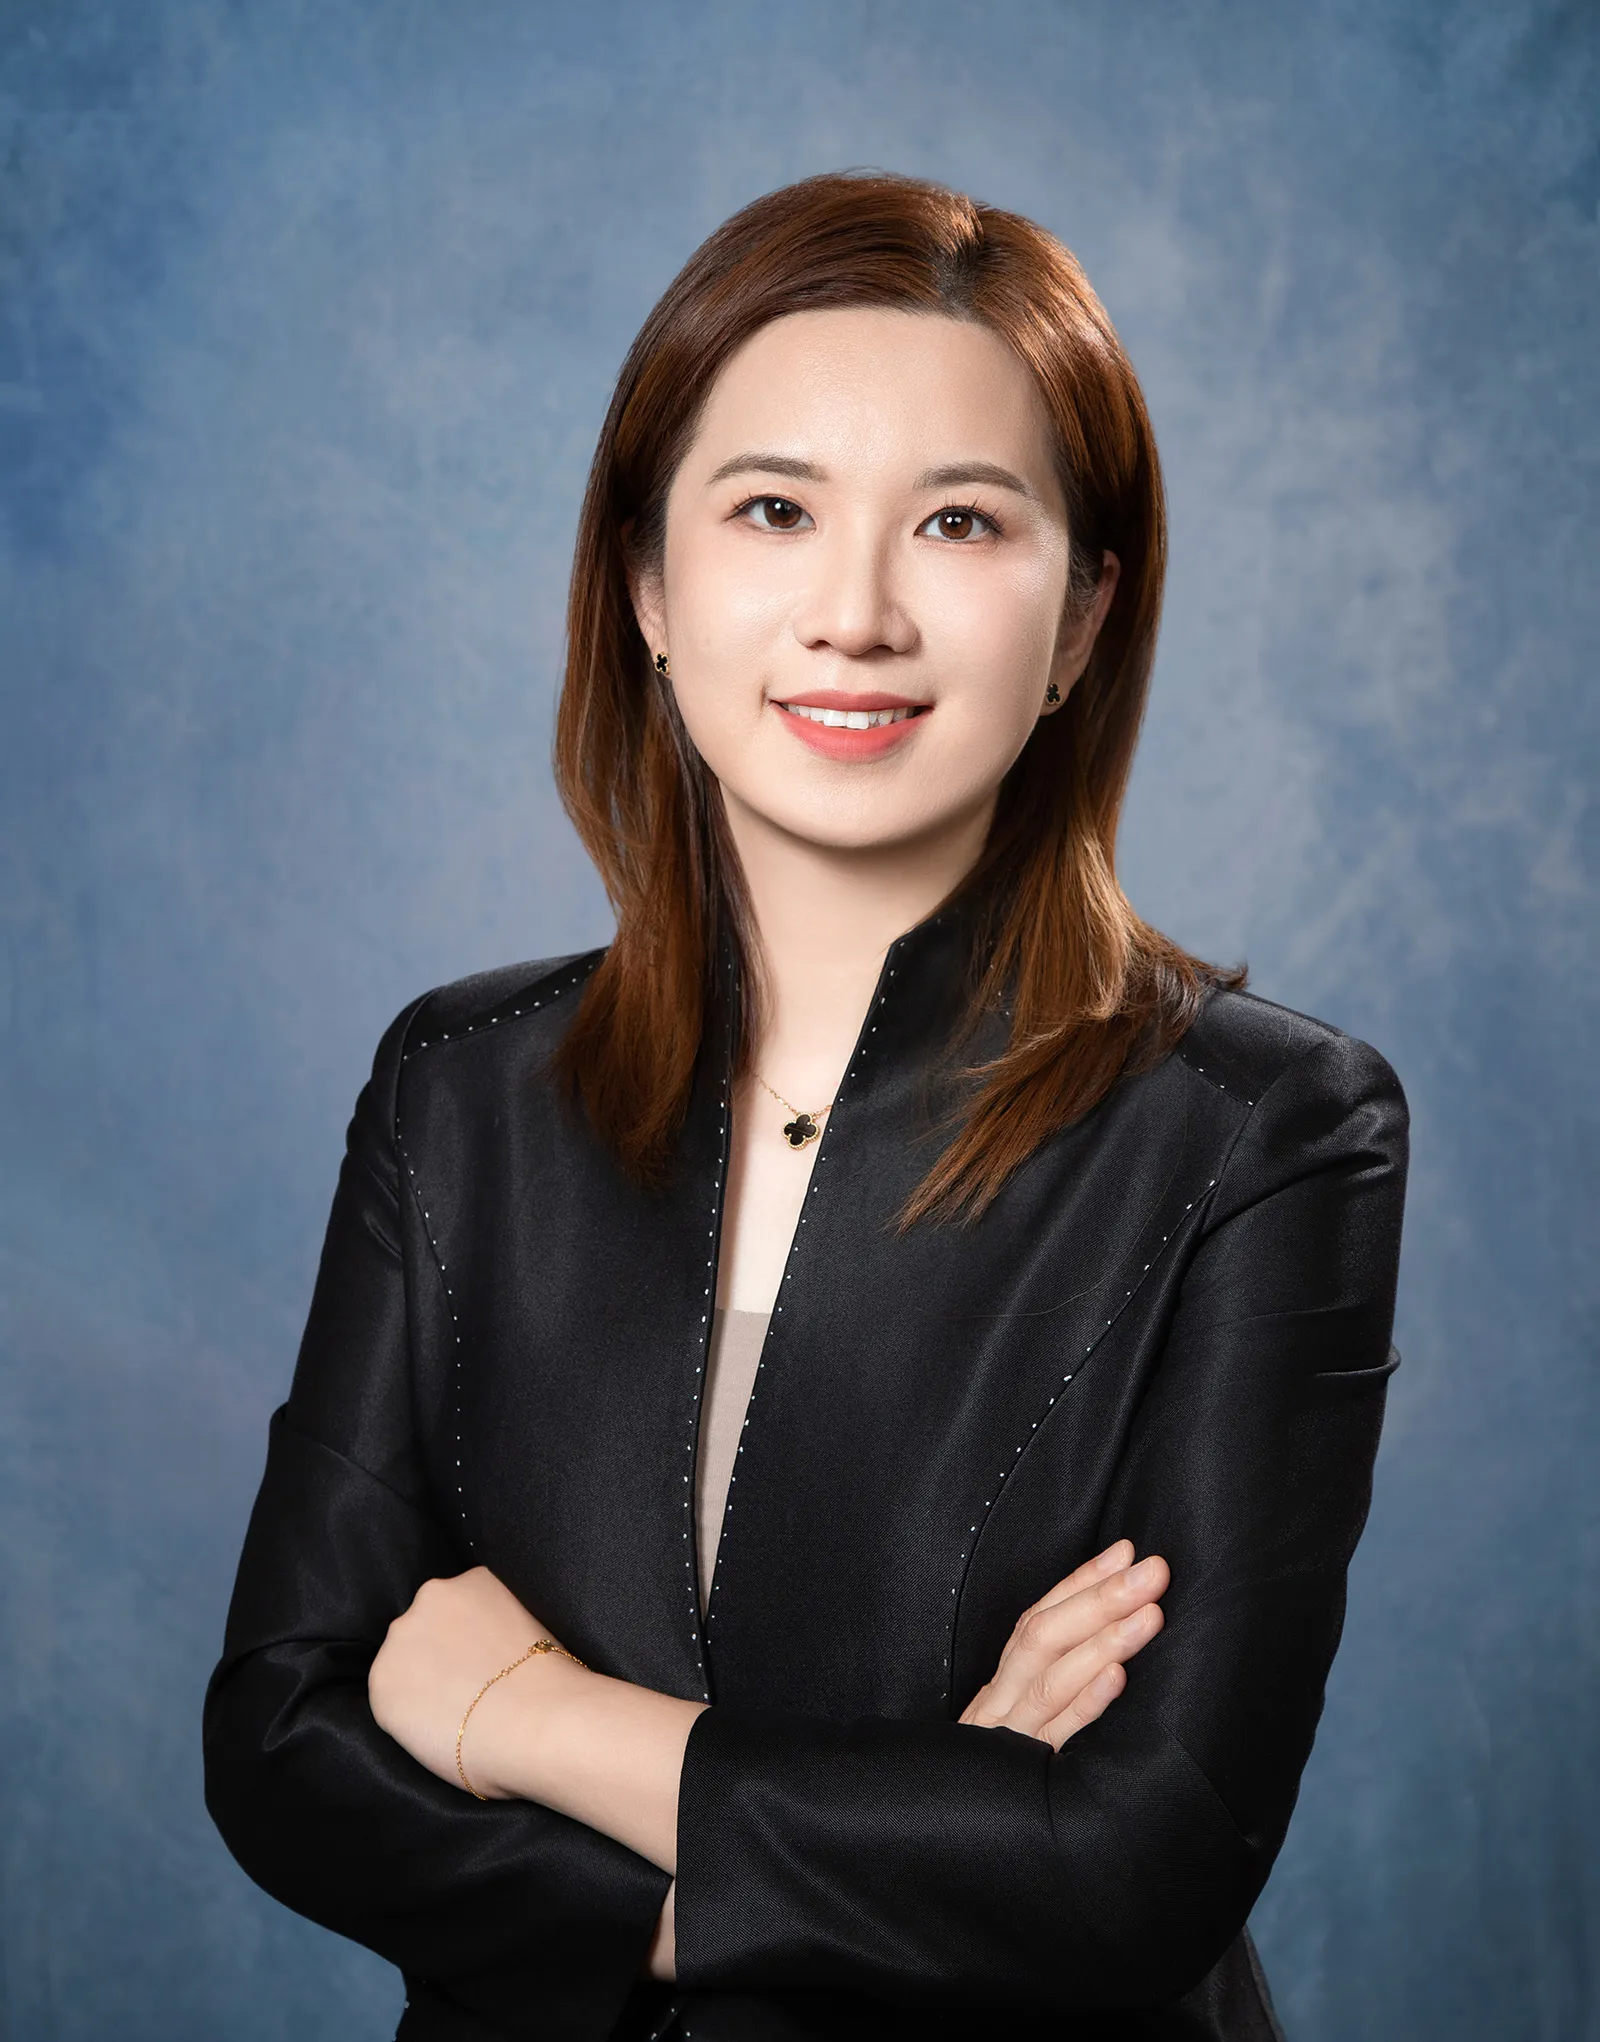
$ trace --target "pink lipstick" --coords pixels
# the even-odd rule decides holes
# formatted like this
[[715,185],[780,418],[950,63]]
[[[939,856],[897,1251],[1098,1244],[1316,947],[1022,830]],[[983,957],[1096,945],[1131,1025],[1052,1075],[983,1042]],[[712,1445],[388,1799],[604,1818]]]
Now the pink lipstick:
[[795,737],[824,757],[841,761],[876,760],[907,741],[916,726],[931,710],[931,705],[893,694],[819,691],[772,701],[772,705]]

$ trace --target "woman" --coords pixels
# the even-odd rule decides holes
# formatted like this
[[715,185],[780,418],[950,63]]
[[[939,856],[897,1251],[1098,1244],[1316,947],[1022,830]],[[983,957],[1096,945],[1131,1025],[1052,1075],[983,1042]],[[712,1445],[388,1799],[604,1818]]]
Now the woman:
[[836,176],[770,194],[725,224],[670,287],[626,361],[598,449],[578,540],[556,770],[618,915],[605,953],[485,974],[420,999],[389,1029],[357,1108],[293,1392],[277,1418],[206,1720],[209,1806],[244,1868],[288,1904],[394,1959],[409,1979],[404,2037],[1267,2037],[1277,2032],[1244,1924],[1285,1832],[1337,1639],[1385,1398],[1405,1156],[1405,1103],[1383,1059],[1331,1028],[1253,999],[1138,920],[1113,879],[1113,840],[1153,656],[1165,548],[1159,469],[1141,394],[1104,313],[1069,254],[1031,223],[908,179]]

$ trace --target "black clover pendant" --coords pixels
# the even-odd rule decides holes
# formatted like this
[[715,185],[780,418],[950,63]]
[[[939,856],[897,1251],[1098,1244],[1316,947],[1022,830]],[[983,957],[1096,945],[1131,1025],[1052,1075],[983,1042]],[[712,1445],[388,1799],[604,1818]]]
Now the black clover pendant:
[[819,1125],[808,1112],[800,1112],[794,1120],[784,1125],[783,1132],[790,1146],[798,1151],[817,1138],[820,1132]]

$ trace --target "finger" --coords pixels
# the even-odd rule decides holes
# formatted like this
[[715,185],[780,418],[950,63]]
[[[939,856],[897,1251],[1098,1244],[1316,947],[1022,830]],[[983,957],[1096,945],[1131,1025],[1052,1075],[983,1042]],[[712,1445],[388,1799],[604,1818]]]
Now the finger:
[[1161,1630],[1162,1616],[1158,1605],[1146,1604],[1097,1632],[1095,1636],[1044,1669],[1029,1685],[1010,1714],[1012,1722],[1032,1735],[1038,1733],[1094,1681],[1107,1664],[1122,1664],[1136,1655]]
[[1133,1567],[1094,1582],[1060,1602],[1034,1608],[1021,1619],[1008,1642],[992,1683],[1003,1706],[1011,1706],[1042,1673],[1122,1618],[1165,1593],[1171,1579],[1164,1559],[1153,1555]]
[[1133,1658],[1160,1633],[1164,1625],[1164,1614],[1159,1604],[1153,1601],[1144,1604],[1105,1628],[1095,1641],[1098,1649],[1112,1662],[1124,1663]]
[[[1159,1605],[1148,1603],[1102,1627],[1093,1636],[1047,1664],[1021,1690],[1007,1688],[997,1679],[977,1691],[958,1720],[988,1726],[1004,1725],[1025,1734],[1040,1736],[1111,1668],[1119,1668],[1134,1657],[1163,1629],[1164,1617]],[[1114,1684],[1116,1693],[1121,1691],[1120,1673]]]
[[1101,1651],[1113,1655],[1056,1716],[1032,1733],[1050,1742],[1058,1752],[1067,1739],[1093,1721],[1124,1691],[1127,1679],[1125,1663],[1143,1649],[1164,1627],[1164,1615],[1157,1604],[1149,1604],[1109,1627],[1094,1642]]
[[1075,1734],[1100,1717],[1125,1688],[1127,1676],[1121,1663],[1113,1662],[1104,1667],[1061,1713],[1044,1726],[1038,1734],[1057,1751]]
[[1090,1559],[1049,1590],[1031,1608],[1035,1610],[1051,1607],[1092,1584],[1129,1566],[1134,1559],[1135,1549],[1132,1540],[1120,1539]]
[[987,1684],[974,1695],[958,1718],[959,1723],[990,1726],[999,1721],[998,1715],[992,1708],[992,1688]]
[[1144,1648],[1163,1629],[1164,1617],[1159,1605],[1148,1601],[1104,1624],[1088,1638],[1039,1665],[1027,1681],[1020,1678],[1021,1655],[1013,1655],[1009,1666],[975,1694],[958,1720],[964,1723],[1008,1727],[1028,1735],[1043,1736],[1049,1725],[1065,1713],[1110,1666],[1120,1666]]
[[1158,1600],[1171,1583],[1165,1559],[1153,1554],[1131,1565],[1114,1566],[1092,1573],[1073,1593],[1050,1596],[1026,1611],[1012,1635],[1025,1649],[1040,1647],[1053,1656],[1090,1635],[1112,1617],[1147,1600]]

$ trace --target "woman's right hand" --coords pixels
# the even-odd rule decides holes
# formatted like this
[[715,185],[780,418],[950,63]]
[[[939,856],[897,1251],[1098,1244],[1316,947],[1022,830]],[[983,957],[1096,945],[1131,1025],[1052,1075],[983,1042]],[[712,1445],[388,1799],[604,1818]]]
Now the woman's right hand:
[[1004,1727],[1048,1741],[1056,1750],[1105,1710],[1125,1686],[1124,1664],[1158,1633],[1163,1622],[1159,1601],[1170,1583],[1165,1560],[1151,1555],[1135,1565],[1132,1541],[1120,1540],[1059,1583],[1019,1618],[992,1679],[974,1696],[959,1721],[986,1727]]

